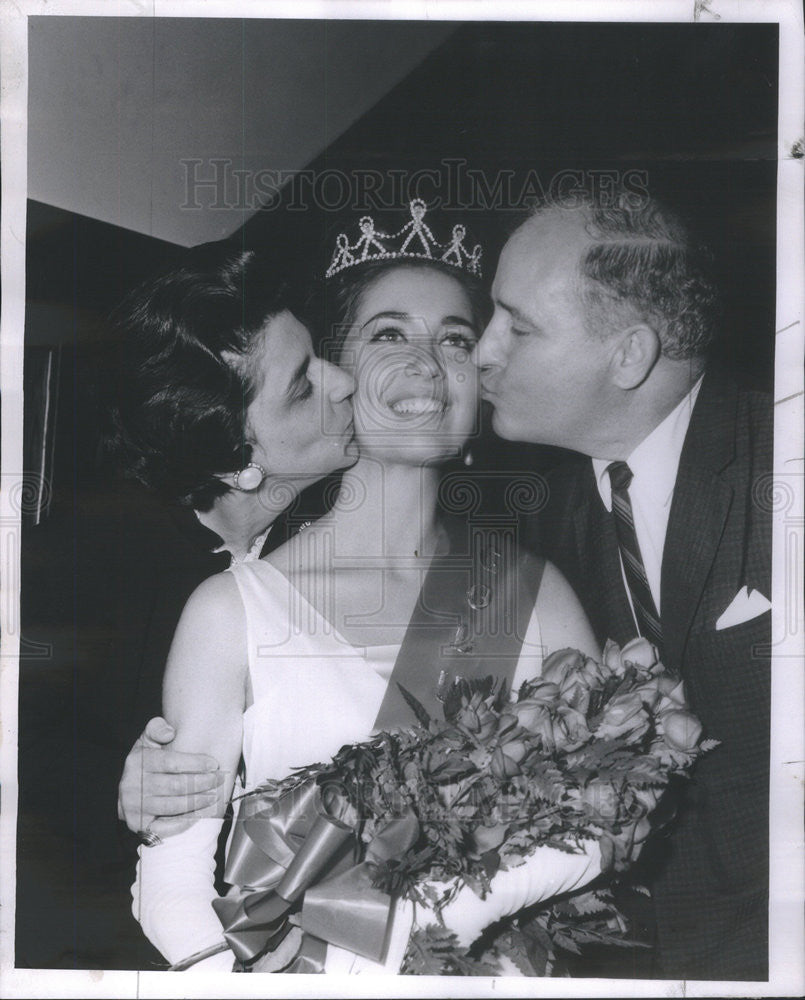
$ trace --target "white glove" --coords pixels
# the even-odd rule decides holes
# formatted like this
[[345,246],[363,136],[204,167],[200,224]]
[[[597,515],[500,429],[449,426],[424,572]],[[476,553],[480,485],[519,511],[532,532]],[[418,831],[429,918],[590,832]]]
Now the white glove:
[[[132,887],[133,913],[148,938],[170,963],[175,963],[224,940],[221,924],[211,905],[213,899],[217,898],[214,886],[215,852],[223,820],[210,818],[198,820],[186,830],[152,847],[140,846],[136,880]],[[193,965],[190,971],[233,971],[234,954],[229,949]]]
[[[463,886],[452,900],[442,909],[442,917],[447,928],[455,932],[462,947],[468,948],[487,926],[522,909],[560,894],[580,888],[601,873],[600,849],[597,841],[584,841],[584,853],[569,853],[547,846],[540,846],[518,866],[499,871],[491,880],[491,890],[483,900],[468,886]],[[436,888],[444,890],[448,885],[436,883]]]

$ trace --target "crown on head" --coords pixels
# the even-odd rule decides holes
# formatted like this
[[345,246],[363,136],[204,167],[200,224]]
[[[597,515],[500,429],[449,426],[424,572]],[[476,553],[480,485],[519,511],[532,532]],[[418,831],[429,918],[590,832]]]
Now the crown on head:
[[481,277],[482,246],[477,243],[470,252],[465,246],[466,227],[460,223],[453,226],[450,242],[444,243],[438,242],[424,219],[427,209],[426,202],[417,198],[410,202],[410,219],[396,233],[385,233],[378,230],[371,216],[360,217],[358,224],[359,234],[355,243],[351,243],[346,233],[339,233],[331,262],[326,274],[327,279],[339,272],[367,261],[410,258],[439,261]]

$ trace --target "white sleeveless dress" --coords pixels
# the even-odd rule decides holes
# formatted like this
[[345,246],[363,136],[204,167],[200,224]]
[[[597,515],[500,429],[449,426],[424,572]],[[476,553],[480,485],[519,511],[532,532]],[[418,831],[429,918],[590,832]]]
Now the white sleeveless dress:
[[[353,647],[301,594],[281,572],[264,560],[236,564],[230,570],[236,581],[246,614],[249,675],[253,699],[243,718],[243,753],[246,790],[269,778],[283,779],[296,766],[329,761],[344,744],[362,741],[370,735],[400,646]],[[150,940],[173,963],[222,940],[220,924],[212,909],[215,847],[222,820],[199,820],[194,826],[153,848],[141,848],[136,881],[133,887],[134,913]],[[396,972],[404,951],[411,908],[399,906],[384,966],[332,947],[328,948],[326,972]],[[537,614],[532,613],[513,680],[513,689],[541,672],[542,652]],[[229,952],[204,960],[196,969],[232,969],[232,956]],[[554,852],[560,863],[575,856]],[[595,867],[598,851],[587,868]]]
[[243,753],[248,787],[268,778],[284,778],[293,767],[330,759],[343,744],[367,739],[383,698],[400,645],[353,647],[293,586],[283,574],[268,562],[259,561],[237,565],[229,571],[235,577],[246,614],[250,678],[253,702],[244,715]]

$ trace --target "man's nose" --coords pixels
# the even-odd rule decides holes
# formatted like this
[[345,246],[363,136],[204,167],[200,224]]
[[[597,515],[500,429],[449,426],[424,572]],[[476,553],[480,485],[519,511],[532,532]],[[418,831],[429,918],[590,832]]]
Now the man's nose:
[[503,366],[504,360],[500,336],[494,325],[494,319],[486,328],[481,338],[476,345],[471,356],[471,361],[479,371],[483,373]]
[[329,399],[333,402],[340,402],[353,394],[355,390],[355,380],[348,371],[330,362],[322,361],[322,374],[325,391]]

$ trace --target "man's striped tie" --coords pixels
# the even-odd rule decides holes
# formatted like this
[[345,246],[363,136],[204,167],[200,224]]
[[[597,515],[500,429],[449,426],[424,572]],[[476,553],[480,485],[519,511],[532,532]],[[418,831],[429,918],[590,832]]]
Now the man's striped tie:
[[633,474],[626,462],[612,462],[607,469],[611,482],[612,507],[621,557],[631,596],[639,633],[653,643],[662,655],[662,633],[660,620],[649,585],[635,530],[633,512],[628,490]]

